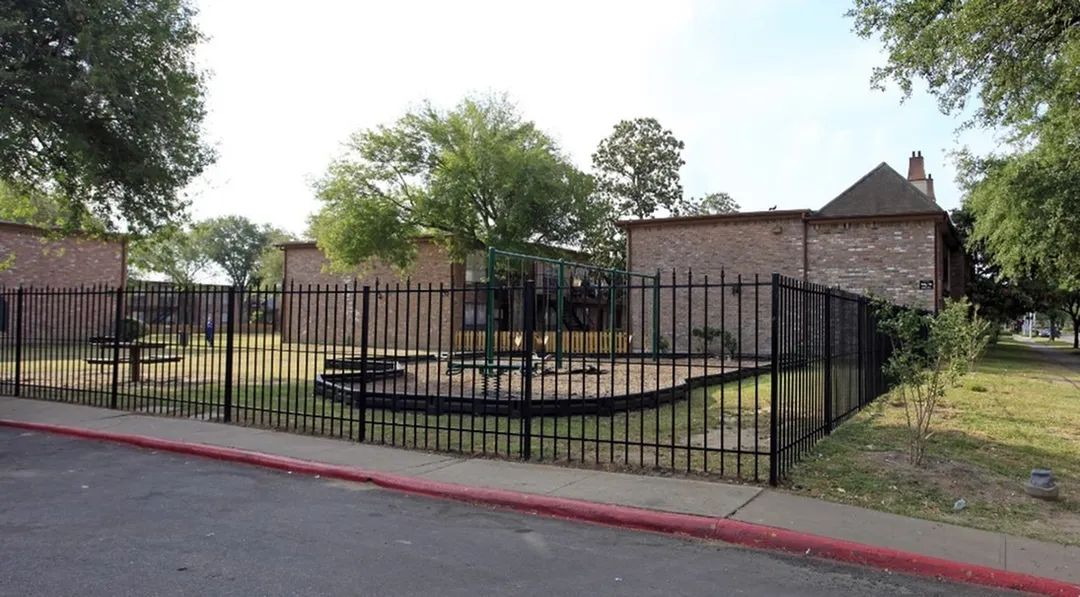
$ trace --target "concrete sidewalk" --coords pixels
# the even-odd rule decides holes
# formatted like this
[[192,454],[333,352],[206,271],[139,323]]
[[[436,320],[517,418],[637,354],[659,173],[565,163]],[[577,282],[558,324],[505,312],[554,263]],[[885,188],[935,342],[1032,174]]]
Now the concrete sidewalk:
[[39,423],[227,447],[328,464],[354,467],[435,481],[661,511],[729,519],[970,564],[1080,584],[1080,549],[900,516],[821,501],[757,487],[681,479],[613,473],[509,461],[470,459],[192,420],[148,416],[62,403],[0,397],[0,420]]

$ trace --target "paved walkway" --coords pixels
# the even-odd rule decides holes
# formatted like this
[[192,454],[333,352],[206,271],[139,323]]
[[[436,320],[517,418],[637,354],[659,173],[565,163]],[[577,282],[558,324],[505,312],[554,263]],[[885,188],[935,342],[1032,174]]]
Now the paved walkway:
[[1080,549],[831,503],[751,486],[584,470],[520,462],[470,459],[199,421],[156,417],[62,403],[0,397],[0,419],[50,424],[241,449],[329,464],[360,467],[365,469],[463,485],[504,490],[743,521],[966,563],[1080,584]]

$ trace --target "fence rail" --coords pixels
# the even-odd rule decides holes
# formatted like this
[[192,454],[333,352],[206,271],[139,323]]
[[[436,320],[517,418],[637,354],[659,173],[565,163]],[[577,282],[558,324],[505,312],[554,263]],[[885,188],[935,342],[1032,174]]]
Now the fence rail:
[[[889,389],[880,371],[889,351],[867,298],[776,275],[766,278],[672,275],[593,290],[604,298],[581,308],[614,308],[595,319],[617,328],[561,331],[562,345],[554,343],[556,327],[564,325],[531,279],[489,287],[373,283],[260,289],[213,287],[180,290],[161,287],[50,289],[0,289],[0,392],[20,396],[323,435],[403,447],[633,470],[650,469],[779,483],[806,452],[836,426]],[[495,350],[488,355],[477,296],[495,296]]]

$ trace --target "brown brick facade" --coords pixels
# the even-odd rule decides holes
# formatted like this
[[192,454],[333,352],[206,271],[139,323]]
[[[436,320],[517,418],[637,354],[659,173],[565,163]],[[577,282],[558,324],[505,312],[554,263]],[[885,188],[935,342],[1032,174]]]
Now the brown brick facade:
[[75,236],[63,238],[53,238],[46,236],[45,231],[34,227],[16,224],[0,223],[0,262],[6,261],[11,254],[15,259],[7,269],[0,269],[0,287],[34,287],[73,288],[84,286],[103,285],[113,287],[123,286],[126,280],[126,259],[124,242],[97,240]]
[[[804,212],[763,213],[755,217],[687,218],[677,227],[661,220],[652,226],[646,221],[632,227],[628,233],[629,270],[646,273],[661,272],[661,284],[667,287],[660,293],[660,334],[675,352],[694,350],[693,329],[706,326],[732,333],[744,354],[769,354],[771,338],[771,274],[776,273],[800,279],[804,274]],[[634,347],[650,349],[649,334],[653,320],[652,293],[631,292],[630,320],[636,337],[645,329],[645,341],[634,341]],[[671,288],[672,283],[684,285],[690,280],[696,285],[708,283],[709,287]],[[721,270],[725,276],[721,288]]]
[[[326,272],[328,261],[314,243],[285,244],[285,280],[281,326],[284,342],[326,343],[359,345],[361,330],[362,287],[370,286],[369,346],[406,350],[449,349],[453,330],[452,319],[461,322],[465,293],[459,290],[451,292],[449,286],[461,287],[465,275],[460,267],[452,265],[444,249],[429,240],[421,239],[418,243],[418,256],[410,272],[402,273],[384,263],[349,274]],[[440,293],[440,284],[446,291]]]
[[935,299],[941,286],[940,282],[935,283],[933,288],[920,288],[920,282],[937,280],[935,263],[938,232],[937,219],[895,221],[853,220],[816,222],[811,219],[808,223],[807,234],[808,281],[861,294],[880,296],[897,303],[931,310],[935,308]]
[[[23,340],[27,345],[42,342],[80,342],[91,336],[108,334],[115,316],[115,291],[73,292],[76,288],[106,287],[112,289],[123,287],[126,282],[126,246],[120,240],[99,240],[76,236],[55,239],[42,229],[26,225],[0,222],[0,263],[8,263],[7,267],[0,268],[0,289],[4,289],[0,309],[5,309],[4,326],[0,336],[14,333],[17,287],[24,286],[23,313]],[[48,295],[43,292],[45,288],[52,289]]]
[[[661,333],[675,351],[694,350],[693,329],[704,324],[736,333],[744,354],[768,354],[771,349],[771,288],[754,286],[755,279],[767,285],[774,273],[852,292],[880,296],[896,303],[931,310],[940,306],[944,296],[963,296],[965,263],[963,251],[950,236],[943,212],[902,216],[825,218],[802,212],[770,212],[640,221],[627,224],[630,270],[646,272],[663,271],[663,285],[686,284],[691,274],[694,285],[718,283],[721,269],[725,272],[725,288],[664,289],[660,301]],[[631,297],[631,306],[643,302],[647,309],[631,309],[631,327],[636,331],[650,328],[652,320],[652,295],[648,292]],[[738,295],[733,287],[741,274],[743,285]],[[649,348],[648,341],[634,345]]]

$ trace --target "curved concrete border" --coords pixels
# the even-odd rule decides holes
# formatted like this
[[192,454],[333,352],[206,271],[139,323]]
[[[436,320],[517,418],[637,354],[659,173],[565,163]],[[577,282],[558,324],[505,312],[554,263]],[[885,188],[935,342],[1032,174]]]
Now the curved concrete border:
[[1080,585],[1018,573],[972,565],[745,522],[603,504],[502,490],[472,487],[350,467],[325,464],[231,448],[48,424],[0,420],[0,426],[127,444],[151,449],[191,455],[343,480],[371,483],[384,488],[419,495],[485,505],[564,519],[651,532],[725,542],[752,548],[803,555],[897,572],[904,572],[946,580],[1046,595],[1080,597]]

